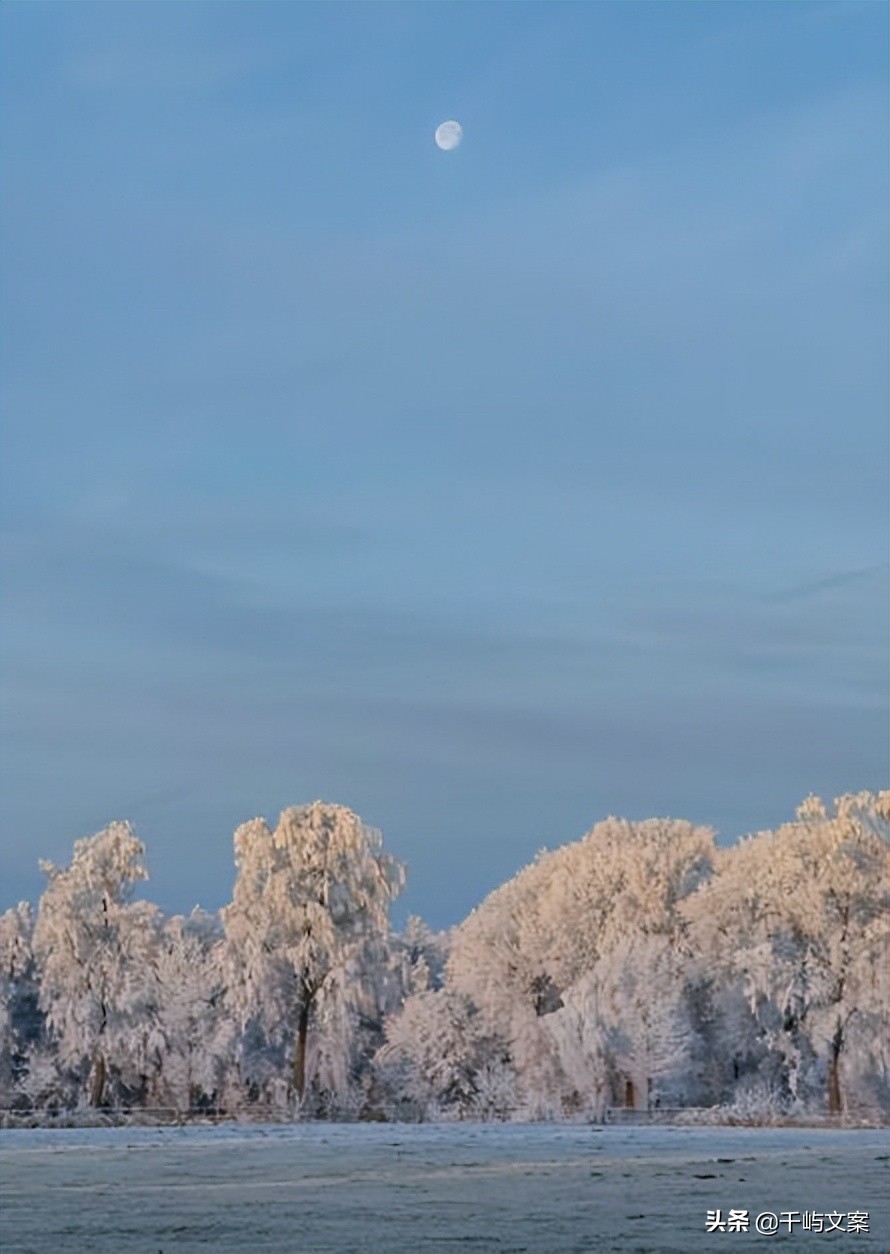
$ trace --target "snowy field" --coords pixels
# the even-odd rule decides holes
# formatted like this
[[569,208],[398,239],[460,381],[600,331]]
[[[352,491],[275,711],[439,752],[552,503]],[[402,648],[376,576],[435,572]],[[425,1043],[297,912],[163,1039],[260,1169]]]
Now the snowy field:
[[[169,1254],[173,1251],[250,1250],[321,1252],[497,1251],[656,1251],[660,1254],[759,1246],[813,1251],[890,1250],[887,1133],[843,1130],[522,1125],[389,1125],[316,1125],[5,1131],[0,1148],[3,1194],[0,1246],[5,1251]],[[773,1236],[753,1232],[755,1216],[767,1212],[870,1212],[869,1232],[850,1235],[781,1228]],[[753,1231],[705,1233],[706,1212],[747,1208]]]

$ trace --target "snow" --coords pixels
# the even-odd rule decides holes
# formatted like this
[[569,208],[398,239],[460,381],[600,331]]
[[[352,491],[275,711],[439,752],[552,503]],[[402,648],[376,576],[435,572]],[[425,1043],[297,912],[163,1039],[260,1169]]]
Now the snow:
[[763,1240],[755,1232],[705,1235],[706,1211],[746,1207],[753,1217],[763,1211],[870,1212],[870,1233],[822,1235],[797,1230],[792,1241],[801,1252],[825,1247],[835,1251],[886,1250],[890,1244],[887,1131],[797,1128],[711,1128],[464,1124],[430,1125],[303,1124],[5,1131],[0,1151],[5,1196],[0,1241],[5,1252],[79,1251],[154,1254],[208,1249],[298,1251],[303,1254],[465,1250],[470,1251],[656,1251],[660,1254],[741,1247]]

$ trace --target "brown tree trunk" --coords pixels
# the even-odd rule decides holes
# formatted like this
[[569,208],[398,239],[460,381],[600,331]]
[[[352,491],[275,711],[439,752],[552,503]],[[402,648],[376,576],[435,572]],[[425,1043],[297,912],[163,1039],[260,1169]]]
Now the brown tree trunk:
[[94,1056],[90,1087],[90,1104],[94,1107],[99,1107],[103,1104],[106,1078],[106,1066],[104,1056],[100,1050]]
[[635,1086],[631,1079],[627,1079],[625,1085],[625,1108],[635,1108],[636,1102]]
[[828,1113],[834,1115],[839,1115],[843,1113],[843,1105],[840,1075],[840,1058],[843,1046],[843,1025],[838,1021],[835,1033],[830,1045],[827,1085]]
[[304,1096],[306,1080],[306,1052],[310,1006],[308,1001],[302,1001],[299,1010],[297,1038],[293,1064],[293,1080],[294,1086],[300,1099]]

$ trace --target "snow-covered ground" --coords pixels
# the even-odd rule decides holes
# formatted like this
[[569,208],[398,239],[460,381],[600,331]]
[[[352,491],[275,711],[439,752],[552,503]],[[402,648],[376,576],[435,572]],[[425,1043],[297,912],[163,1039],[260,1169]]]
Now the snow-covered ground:
[[[304,1254],[430,1251],[600,1251],[654,1251],[661,1254],[773,1244],[808,1251],[890,1250],[887,1132],[866,1130],[563,1126],[545,1125],[305,1125],[5,1131],[0,1146],[3,1198],[0,1244],[5,1253],[32,1251],[153,1254],[198,1250],[264,1250]],[[763,1213],[869,1212],[869,1233],[819,1233],[783,1223],[775,1236],[754,1233],[755,1217]],[[748,1210],[751,1232],[705,1232],[707,1211]]]

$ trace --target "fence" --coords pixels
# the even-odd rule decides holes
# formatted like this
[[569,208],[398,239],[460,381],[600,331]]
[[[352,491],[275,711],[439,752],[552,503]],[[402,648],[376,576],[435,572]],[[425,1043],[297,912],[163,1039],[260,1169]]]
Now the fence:
[[[262,1123],[325,1122],[317,1119],[301,1120],[298,1107],[255,1103],[233,1110],[218,1107],[179,1109],[168,1107],[127,1106],[95,1108],[0,1107],[0,1127],[32,1126],[53,1127],[152,1126],[183,1126],[187,1124]],[[543,1121],[631,1126],[667,1124],[699,1124],[748,1122],[779,1125],[789,1123],[799,1126],[839,1127],[886,1126],[883,1121],[858,1117],[854,1114],[801,1116],[758,1120],[740,1119],[723,1107],[657,1107],[649,1110],[615,1106],[604,1108],[602,1120],[579,1116]],[[477,1118],[461,1122],[486,1122]],[[366,1122],[360,1115],[356,1122]],[[397,1123],[400,1119],[382,1120]]]

